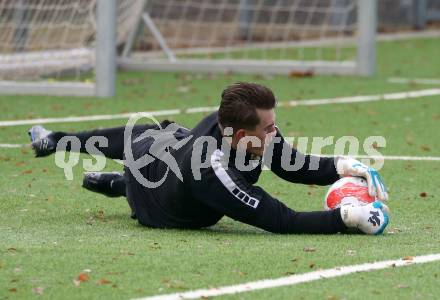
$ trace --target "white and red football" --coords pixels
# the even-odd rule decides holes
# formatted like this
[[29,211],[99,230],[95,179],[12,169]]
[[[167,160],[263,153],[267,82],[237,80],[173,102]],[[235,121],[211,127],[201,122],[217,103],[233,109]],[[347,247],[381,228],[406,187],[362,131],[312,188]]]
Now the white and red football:
[[333,183],[329,189],[325,197],[324,206],[324,210],[332,210],[340,207],[341,205],[350,203],[363,205],[376,201],[375,197],[370,196],[368,192],[368,187],[367,182],[364,178],[358,177],[344,177]]

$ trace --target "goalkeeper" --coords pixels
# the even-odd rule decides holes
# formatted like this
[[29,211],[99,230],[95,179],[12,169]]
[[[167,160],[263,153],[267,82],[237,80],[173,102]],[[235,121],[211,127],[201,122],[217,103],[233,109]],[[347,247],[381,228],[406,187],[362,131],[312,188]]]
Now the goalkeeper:
[[[379,201],[364,206],[346,205],[331,211],[298,212],[291,209],[256,185],[262,170],[262,165],[266,165],[279,177],[292,183],[330,185],[343,176],[361,176],[367,179],[370,194],[383,201],[388,200],[386,189],[377,172],[355,160],[347,158],[325,158],[302,154],[288,144],[283,138],[275,123],[275,97],[270,89],[254,83],[235,83],[222,92],[219,110],[206,117],[194,128],[190,130],[166,120],[159,124],[139,125],[104,129],[75,133],[53,132],[36,125],[29,130],[36,156],[45,156],[55,152],[59,141],[66,137],[73,137],[82,143],[78,150],[68,146],[65,150],[87,152],[85,145],[90,137],[105,137],[108,141],[108,147],[94,146],[108,158],[124,160],[124,173],[85,172],[83,186],[88,189],[112,197],[125,196],[132,210],[132,217],[137,219],[140,224],[156,228],[201,228],[214,225],[224,216],[276,233],[292,233],[327,234],[343,232],[350,228],[356,228],[366,234],[381,234],[388,223],[388,208]],[[283,160],[286,156],[290,165],[298,160],[304,163],[295,170],[286,170]],[[284,155],[287,148],[289,155]]]

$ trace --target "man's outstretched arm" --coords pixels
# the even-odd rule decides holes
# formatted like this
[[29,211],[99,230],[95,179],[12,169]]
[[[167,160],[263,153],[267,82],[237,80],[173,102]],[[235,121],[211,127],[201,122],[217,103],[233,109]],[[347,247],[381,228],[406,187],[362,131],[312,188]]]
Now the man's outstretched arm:
[[311,155],[306,155],[298,151],[289,144],[283,137],[278,130],[275,138],[270,146],[272,150],[265,153],[264,161],[273,172],[279,177],[290,182],[306,184],[328,185],[333,183],[340,178],[335,166],[335,158],[320,157]]
[[236,169],[225,169],[222,164],[222,154],[220,150],[216,150],[209,159],[211,160],[211,167],[201,170],[201,180],[191,179],[190,186],[191,192],[195,198],[207,206],[216,211],[238,221],[249,224],[273,233],[291,233],[328,234],[344,231],[346,227],[343,222],[341,217],[340,210],[311,212],[296,212],[268,194],[262,188],[250,185]]
[[369,167],[354,159],[345,157],[323,157],[308,155],[301,153],[288,144],[278,130],[275,139],[271,146],[273,150],[268,152],[271,157],[265,157],[265,161],[269,163],[270,169],[279,177],[291,182],[307,184],[328,185],[345,176],[358,176],[363,177],[368,181],[369,193],[372,197],[377,197],[380,201],[384,201],[388,200],[388,195],[387,188],[376,170]]

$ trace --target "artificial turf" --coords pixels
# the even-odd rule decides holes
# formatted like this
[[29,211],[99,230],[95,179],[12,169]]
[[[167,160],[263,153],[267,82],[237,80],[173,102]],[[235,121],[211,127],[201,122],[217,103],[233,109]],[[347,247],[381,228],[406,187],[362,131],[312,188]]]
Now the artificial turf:
[[[110,199],[81,189],[83,154],[72,181],[66,180],[62,170],[55,165],[53,156],[35,160],[29,148],[15,149],[0,148],[0,299],[26,298],[71,299],[96,298],[123,299],[241,283],[254,280],[280,277],[324,268],[440,252],[439,188],[440,161],[386,161],[381,173],[390,190],[391,223],[383,236],[374,237],[361,235],[276,235],[224,218],[215,226],[201,230],[162,230],[145,228],[130,219],[128,206],[123,199]],[[418,40],[380,43],[378,47],[378,74],[375,78],[333,77],[290,78],[282,76],[206,75],[134,72],[120,72],[115,99],[0,96],[0,120],[9,120],[42,117],[56,117],[218,105],[220,91],[228,84],[238,81],[256,81],[272,88],[280,101],[382,93],[430,88],[435,86],[390,84],[385,79],[390,76],[440,78],[440,61],[437,54],[440,41],[435,39]],[[295,137],[357,136],[362,142],[367,136],[380,135],[386,137],[387,146],[377,150],[387,155],[439,156],[440,101],[439,96],[408,100],[308,107],[283,107],[277,110],[277,122],[284,135]],[[302,299],[394,299],[435,298],[440,293],[439,262],[423,265],[358,274],[293,286],[259,291],[220,298],[265,299],[269,298]],[[308,186],[289,184],[265,170],[258,185],[293,208],[299,210],[321,210],[327,187]],[[125,120],[50,124],[47,128],[68,131],[123,125]],[[26,126],[0,127],[0,143],[27,143]],[[194,126],[205,114],[182,115],[171,118],[186,126]],[[121,170],[121,165],[109,160],[105,170]],[[81,273],[88,274],[84,281],[75,283]],[[323,150],[333,154],[332,146]]]

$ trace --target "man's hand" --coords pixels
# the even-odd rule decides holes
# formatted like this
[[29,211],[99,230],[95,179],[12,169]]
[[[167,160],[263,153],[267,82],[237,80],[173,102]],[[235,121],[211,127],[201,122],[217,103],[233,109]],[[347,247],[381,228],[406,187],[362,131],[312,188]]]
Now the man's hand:
[[389,209],[386,205],[379,201],[377,201],[361,206],[357,205],[349,204],[342,205],[340,209],[341,216],[343,221],[348,228],[358,228],[362,232],[366,234],[378,235],[383,233],[384,229],[388,225],[389,221]]
[[337,157],[336,168],[337,172],[341,177],[352,176],[364,177],[367,181],[368,185],[368,191],[371,197],[375,197],[379,200],[384,201],[388,200],[388,195],[387,190],[384,183],[376,170],[367,166],[363,164],[357,160],[351,158],[345,157]]

